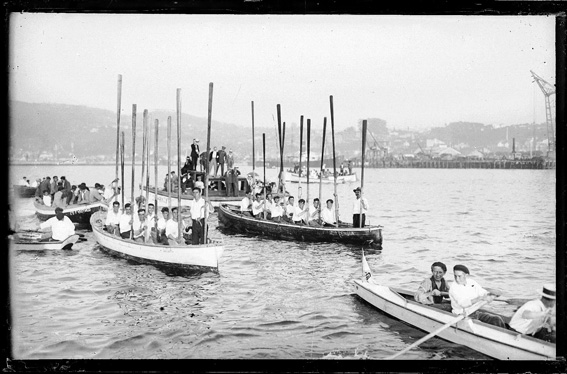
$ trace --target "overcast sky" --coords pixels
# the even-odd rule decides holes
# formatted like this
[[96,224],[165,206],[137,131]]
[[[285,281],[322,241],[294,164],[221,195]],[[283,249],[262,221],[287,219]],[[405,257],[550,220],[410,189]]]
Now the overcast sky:
[[303,16],[179,15],[43,14],[15,13],[10,16],[10,99],[28,102],[84,105],[117,111],[117,74],[123,75],[122,113],[129,114],[134,103],[139,109],[176,109],[176,89],[181,88],[182,112],[207,118],[208,82],[214,82],[213,119],[245,126],[251,125],[251,101],[255,101],[255,126],[273,126],[276,120],[276,104],[282,106],[282,121],[299,123],[300,114],[312,119],[312,126],[322,126],[323,117],[329,117],[329,95],[334,96],[335,124],[338,129],[357,124],[359,119],[377,117],[386,120],[389,128],[425,129],[457,121],[466,121],[497,125],[509,125],[545,121],[544,97],[532,81],[531,70],[555,85],[555,18],[543,16]]

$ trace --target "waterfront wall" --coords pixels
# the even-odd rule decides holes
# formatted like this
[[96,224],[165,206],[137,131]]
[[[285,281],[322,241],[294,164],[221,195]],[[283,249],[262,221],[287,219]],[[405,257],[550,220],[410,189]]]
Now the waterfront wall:
[[382,168],[436,168],[459,169],[556,169],[556,162],[551,160],[540,161],[536,160],[405,160],[401,161],[393,160],[384,160],[370,163],[369,167]]

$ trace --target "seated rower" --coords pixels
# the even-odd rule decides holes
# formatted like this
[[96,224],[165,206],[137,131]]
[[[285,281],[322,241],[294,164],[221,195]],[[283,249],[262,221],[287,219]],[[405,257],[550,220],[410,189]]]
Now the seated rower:
[[332,199],[328,199],[326,202],[326,206],[321,212],[321,219],[323,226],[328,227],[336,227],[336,222],[335,211],[333,208],[333,203],[334,203]]
[[449,296],[449,284],[445,281],[444,276],[447,270],[446,265],[441,262],[434,262],[431,267],[432,276],[423,280],[414,296],[415,301],[428,305],[434,304],[444,310],[451,311],[451,304],[442,304],[443,298]]
[[131,204],[128,203],[124,205],[124,211],[120,218],[119,225],[119,230],[121,238],[126,239],[131,239],[131,227],[133,223]]
[[144,208],[139,208],[137,212],[139,214],[134,218],[133,223],[133,234],[132,239],[135,241],[144,243],[146,240],[146,234],[148,230],[146,219],[146,212]]
[[542,298],[531,300],[526,303],[516,311],[509,323],[510,328],[522,334],[530,335],[536,338],[556,343],[555,309],[556,303],[556,286],[553,284],[546,284],[540,292]]
[[309,207],[308,222],[309,225],[318,227],[322,226],[320,201],[317,197],[313,201],[313,205]]
[[63,215],[63,209],[58,206],[55,210],[55,216],[40,224],[39,230],[44,230],[50,227],[51,231],[51,239],[56,241],[60,241],[64,240],[70,236],[75,234],[75,227],[72,221],[68,217]]
[[[267,188],[266,190],[266,199],[264,203],[265,205],[266,219],[271,219],[271,212],[273,208],[274,203],[272,198],[272,194]],[[264,216],[262,213],[261,217],[263,218]]]
[[265,204],[261,199],[261,194],[256,192],[254,200],[252,202],[252,213],[253,217],[258,218],[263,218],[263,212]]
[[240,206],[240,213],[245,216],[252,217],[252,204],[251,195],[252,197],[251,191],[247,191],[245,196],[242,200]]
[[179,236],[179,216],[177,207],[173,207],[171,210],[171,219],[167,221],[166,226],[165,233],[168,241],[167,243],[172,246],[177,246],[187,244],[186,239],[183,234],[183,233],[188,231],[189,227],[185,225],[185,221],[181,220],[181,230],[182,234],[183,235]]
[[294,212],[292,218],[294,224],[305,225],[307,224],[308,220],[308,207],[306,207],[304,199],[300,199],[298,203],[298,206],[296,207]]
[[157,226],[156,241],[162,244],[167,245],[168,242],[167,237],[165,234],[167,223],[169,219],[169,208],[164,206],[161,210],[162,214],[162,217],[158,219]]
[[114,235],[120,236],[119,225],[120,223],[121,213],[119,210],[120,204],[118,201],[114,201],[112,206],[112,210],[109,210],[106,217],[105,225],[106,231]]
[[281,222],[283,214],[284,214],[283,203],[280,203],[280,196],[276,195],[274,198],[274,202],[271,207],[270,212],[270,219],[276,222]]
[[[452,313],[457,315],[464,314],[469,315],[465,309],[481,301],[492,301],[497,295],[491,294],[475,281],[467,277],[470,273],[467,267],[463,265],[455,265],[453,269],[455,281],[451,286],[449,290],[449,294],[451,301]],[[499,327],[506,328],[505,323],[501,317],[487,312],[477,310],[468,317],[477,319],[483,322],[494,325]]]
[[[294,201],[294,196],[289,196],[288,194],[287,199],[287,200],[284,204],[284,215],[282,216],[282,220],[286,222],[293,223],[293,216],[295,212],[296,207]],[[286,198],[286,193],[284,193],[284,201]]]

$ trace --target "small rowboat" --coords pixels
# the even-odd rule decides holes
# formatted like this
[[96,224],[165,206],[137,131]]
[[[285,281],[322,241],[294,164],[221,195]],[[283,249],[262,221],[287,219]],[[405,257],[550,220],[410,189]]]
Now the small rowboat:
[[[99,202],[91,204],[70,205],[63,210],[63,215],[68,216],[71,221],[83,225],[88,224],[90,218],[93,213],[101,209],[102,206],[106,206],[102,203]],[[34,201],[34,205],[36,212],[37,217],[42,221],[44,221],[55,216],[55,208],[46,206],[40,203],[36,200]]]
[[[554,360],[556,356],[556,344],[541,340],[502,328],[481,322],[475,319],[465,318],[451,327],[440,332],[438,336],[448,341],[465,346],[491,357],[502,360]],[[455,319],[455,315],[445,311],[413,301],[413,293],[396,289],[375,283],[363,253],[363,280],[354,280],[355,291],[357,295],[383,312],[428,333],[434,331]]]
[[27,198],[35,196],[36,191],[36,187],[32,187],[19,185],[13,185],[13,189],[16,195],[23,198]]
[[55,250],[59,250],[63,249],[66,250],[71,249],[74,244],[79,240],[80,236],[76,234],[70,236],[64,240],[60,241],[49,240],[42,239],[41,234],[37,233],[19,233],[14,235],[12,246],[13,249],[21,251],[32,251]]
[[127,239],[123,239],[111,234],[104,230],[104,222],[106,218],[106,211],[99,211],[91,216],[90,223],[96,240],[103,249],[109,253],[141,263],[181,269],[202,268],[218,268],[218,262],[224,250],[222,243],[216,241],[208,244],[199,245],[170,246],[137,242]]
[[381,248],[382,242],[381,226],[367,226],[363,228],[356,228],[348,224],[342,224],[338,227],[318,227],[281,222],[277,222],[244,216],[239,213],[239,208],[225,204],[220,204],[218,212],[218,218],[223,227],[230,230],[251,235],[261,235],[283,240],[294,240],[308,242],[337,242],[342,243],[373,246],[375,248]]
[[[305,175],[300,177],[297,173],[291,173],[287,172],[286,175],[286,182],[297,183],[307,183],[307,179]],[[354,174],[337,176],[337,183],[342,183],[355,182],[357,181],[357,177],[356,173],[352,173]],[[308,182],[316,184],[320,182],[324,184],[330,184],[334,183],[334,178],[332,175],[330,176],[323,177],[322,181],[317,177],[310,177]]]

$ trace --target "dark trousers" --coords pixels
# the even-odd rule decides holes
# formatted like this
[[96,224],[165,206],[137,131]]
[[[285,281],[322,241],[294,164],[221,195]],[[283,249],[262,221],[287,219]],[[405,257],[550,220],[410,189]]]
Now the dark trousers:
[[365,227],[365,215],[363,212],[362,217],[362,225],[360,225],[360,214],[353,214],[353,227],[356,228],[361,227]]
[[204,218],[200,219],[193,219],[192,222],[192,243],[193,245],[200,244],[204,244]]
[[121,232],[120,234],[121,238],[125,239],[129,239],[130,237],[131,230],[125,232]]
[[491,313],[481,311],[477,311],[472,314],[468,317],[480,320],[482,322],[500,327],[506,329],[506,325],[503,319],[499,316]]
[[196,171],[197,170],[197,166],[199,162],[199,156],[197,155],[191,155],[192,163],[192,170]]
[[221,177],[224,176],[224,163],[219,163],[221,171],[220,175]]

